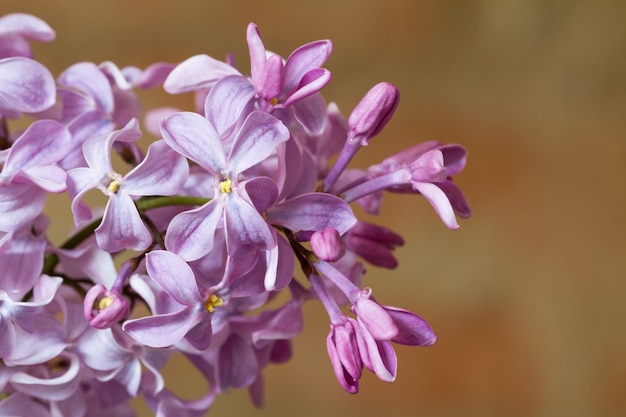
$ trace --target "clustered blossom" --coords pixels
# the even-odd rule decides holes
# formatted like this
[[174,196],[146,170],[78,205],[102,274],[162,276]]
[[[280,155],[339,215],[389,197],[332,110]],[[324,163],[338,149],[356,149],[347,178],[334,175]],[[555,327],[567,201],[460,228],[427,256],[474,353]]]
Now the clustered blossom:
[[[396,379],[397,363],[394,345],[428,346],[436,342],[436,335],[424,319],[410,311],[383,304],[363,282],[364,263],[390,269],[398,266],[392,250],[404,243],[403,237],[383,226],[356,219],[351,202],[377,215],[385,191],[424,196],[449,229],[458,228],[457,217],[470,217],[468,205],[452,178],[464,168],[467,152],[462,146],[428,142],[412,146],[365,169],[347,168],[354,155],[383,130],[400,102],[397,88],[386,81],[373,86],[346,119],[334,103],[327,104],[320,91],[332,77],[323,66],[333,49],[330,40],[313,41],[298,48],[286,58],[266,50],[257,27],[251,23],[246,33],[250,57],[250,76],[228,62],[200,54],[177,64],[157,63],[143,70],[135,67],[118,68],[113,62],[73,64],[56,78],[32,57],[29,41],[51,41],[56,34],[44,21],[25,13],[0,17],[0,266],[0,415],[96,417],[135,415],[127,402],[140,395],[159,417],[204,416],[219,394],[233,388],[248,388],[253,404],[263,405],[263,371],[266,365],[287,362],[292,356],[291,340],[303,330],[302,305],[309,300],[319,300],[329,315],[330,329],[326,342],[330,365],[342,389],[355,394],[365,368],[387,383]],[[176,397],[161,374],[162,367],[178,352],[200,371],[210,387],[202,397],[192,400]],[[50,218],[42,213],[49,192],[68,196],[75,227],[63,245],[55,246],[46,237]],[[184,111],[165,106],[147,111],[142,129],[142,112],[135,89],[161,87],[170,94],[193,93],[192,110]],[[146,131],[157,137],[144,152],[137,143]],[[94,193],[107,201],[104,207],[94,207],[85,196]],[[22,132],[10,128],[16,119],[31,121]]]

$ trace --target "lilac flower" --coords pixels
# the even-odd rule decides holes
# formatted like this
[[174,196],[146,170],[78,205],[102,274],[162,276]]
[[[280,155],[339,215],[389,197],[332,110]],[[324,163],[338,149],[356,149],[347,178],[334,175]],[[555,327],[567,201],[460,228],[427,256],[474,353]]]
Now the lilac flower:
[[140,390],[142,379],[142,366],[148,369],[155,380],[154,392],[162,391],[165,384],[160,371],[170,356],[171,351],[154,349],[138,344],[117,327],[102,330],[88,329],[81,335],[77,345],[77,350],[84,364],[95,372],[98,380],[104,381],[115,380],[119,381],[132,397],[136,397]]
[[332,50],[332,43],[328,40],[322,40],[309,43],[298,48],[284,61],[280,56],[267,52],[262,42],[257,27],[254,23],[249,23],[247,30],[247,40],[249,49],[251,66],[251,88],[241,88],[245,85],[250,86],[250,81],[231,66],[204,55],[194,56],[180,64],[171,72],[164,84],[164,88],[171,93],[178,93],[211,88],[221,79],[228,78],[233,86],[228,90],[241,92],[238,99],[245,103],[255,100],[261,110],[271,112],[275,109],[288,108],[294,113],[289,113],[310,132],[315,135],[320,135],[324,126],[325,104],[318,92],[330,81],[331,75],[329,71],[320,67],[328,58]]
[[[85,162],[81,150],[82,145],[88,138],[99,135],[107,134],[126,125],[134,118],[139,117],[141,111],[139,102],[132,90],[133,86],[132,81],[127,78],[137,77],[132,68],[121,70],[111,62],[105,62],[99,66],[90,62],[82,62],[73,65],[66,69],[58,78],[58,92],[62,105],[59,120],[65,124],[72,133],[75,145],[61,163],[64,168],[69,169],[84,166]],[[118,142],[114,145],[126,160],[137,161],[142,159],[139,151],[131,142],[125,143]]]
[[0,289],[0,356],[6,364],[11,366],[41,363],[51,359],[61,352],[66,347],[63,338],[63,331],[57,319],[51,314],[46,313],[41,309],[52,301],[61,284],[61,278],[54,278],[43,275],[34,284],[33,289],[34,297],[32,301],[14,301],[4,290]]
[[206,119],[194,113],[180,113],[172,115],[163,122],[162,131],[165,141],[178,152],[197,163],[213,175],[215,193],[212,200],[199,208],[179,214],[171,222],[167,232],[165,241],[167,248],[187,260],[197,259],[210,251],[213,246],[215,230],[219,223],[223,222],[225,228],[228,253],[232,256],[243,253],[253,247],[262,250],[272,249],[275,243],[267,223],[251,204],[244,197],[246,192],[241,189],[246,183],[240,177],[243,172],[268,157],[278,144],[289,139],[289,133],[282,123],[270,115],[255,111],[248,116],[235,136],[231,149],[227,154],[222,141],[213,125]]
[[455,212],[464,218],[469,217],[471,213],[463,195],[453,182],[450,177],[461,171],[465,164],[466,150],[458,145],[443,146],[433,141],[408,148],[386,159],[380,164],[370,167],[366,176],[340,193],[348,203],[382,190],[386,190],[398,192],[417,192],[424,195],[448,228],[454,229],[459,227],[455,217]]
[[0,173],[0,210],[3,214],[0,218],[0,231],[8,231],[15,230],[36,218],[40,213],[45,203],[47,192],[58,193],[65,191],[66,173],[55,164],[64,156],[71,145],[71,137],[67,129],[57,122],[49,120],[42,120],[32,123],[14,143],[9,150]]
[[185,337],[196,348],[201,350],[207,348],[210,342],[211,334],[211,313],[222,304],[223,300],[208,288],[198,288],[194,273],[188,265],[179,257],[170,252],[162,251],[152,251],[146,257],[146,267],[151,278],[180,306],[178,310],[170,313],[156,314],[146,317],[126,321],[122,327],[132,338],[143,344],[153,347],[164,347],[174,345]]
[[101,224],[96,230],[96,238],[100,247],[105,250],[113,252],[128,248],[136,250],[145,250],[153,241],[152,235],[141,219],[132,197],[158,194],[163,195],[173,195],[181,189],[188,174],[188,167],[185,159],[173,151],[162,141],[154,142],[150,147],[146,158],[124,177],[114,171],[111,164],[111,147],[115,141],[130,142],[137,140],[141,134],[137,126],[137,122],[133,119],[122,129],[107,136],[96,136],[86,141],[82,148],[89,167],[73,169],[69,171],[69,191],[72,198],[72,208],[76,224],[91,218],[91,210],[81,201],[86,192],[94,188],[98,188],[109,197]]

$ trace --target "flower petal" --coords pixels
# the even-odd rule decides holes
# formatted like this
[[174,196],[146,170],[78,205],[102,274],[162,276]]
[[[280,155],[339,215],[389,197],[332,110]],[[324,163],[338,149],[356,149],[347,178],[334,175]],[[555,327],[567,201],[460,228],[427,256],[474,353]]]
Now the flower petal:
[[197,286],[195,277],[193,272],[187,263],[178,256],[170,252],[161,250],[156,250],[146,254],[146,269],[151,278],[168,294],[178,302],[184,305],[191,306],[204,302]]
[[291,137],[289,131],[281,121],[266,113],[258,111],[253,111],[246,119],[237,135],[230,152],[229,158],[230,170],[232,172],[239,173],[266,159],[275,149],[277,145],[288,140]]
[[187,333],[192,328],[201,321],[204,312],[195,312],[190,308],[185,308],[174,313],[149,316],[127,321],[123,325],[123,330],[127,332],[133,339],[144,345],[157,348],[167,347],[173,345],[181,340]]
[[219,175],[226,167],[226,159],[221,140],[214,128],[208,120],[196,113],[188,112],[180,112],[172,115],[163,121],[161,128],[161,132],[165,141],[175,150],[181,154],[194,161],[215,175]]
[[33,113],[42,111],[50,107],[54,104],[56,97],[56,89],[54,79],[46,67],[39,63],[28,58],[16,57],[0,59],[0,109],[6,109],[21,112],[26,112]]

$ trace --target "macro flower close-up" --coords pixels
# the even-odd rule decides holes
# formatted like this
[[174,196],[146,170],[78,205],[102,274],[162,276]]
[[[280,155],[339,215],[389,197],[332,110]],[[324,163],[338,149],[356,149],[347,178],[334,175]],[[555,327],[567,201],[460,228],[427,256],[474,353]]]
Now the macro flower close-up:
[[165,417],[322,415],[471,417],[530,416],[619,416],[626,407],[619,390],[626,378],[621,326],[624,315],[620,233],[625,199],[614,182],[623,157],[624,61],[623,6],[526,2],[330,1],[297,4],[279,0],[264,3],[122,0],[104,2],[5,0],[0,11],[0,417]]

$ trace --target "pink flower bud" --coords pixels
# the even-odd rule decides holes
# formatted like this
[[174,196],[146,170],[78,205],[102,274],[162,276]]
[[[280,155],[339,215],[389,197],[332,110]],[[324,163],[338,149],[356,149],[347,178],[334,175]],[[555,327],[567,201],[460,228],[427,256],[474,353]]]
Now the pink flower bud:
[[313,233],[310,239],[311,246],[316,256],[323,261],[334,262],[341,258],[345,251],[339,232],[335,229],[328,227],[322,231]]
[[101,284],[97,284],[88,291],[85,297],[84,304],[84,313],[85,317],[89,322],[90,326],[100,329],[109,328],[118,322],[128,317],[130,313],[129,302],[118,294],[108,291]]
[[383,129],[394,113],[399,103],[399,91],[395,86],[387,82],[382,82],[370,89],[352,112],[348,120],[349,128],[349,138],[358,138],[363,146],[368,145],[368,140],[376,135]]

